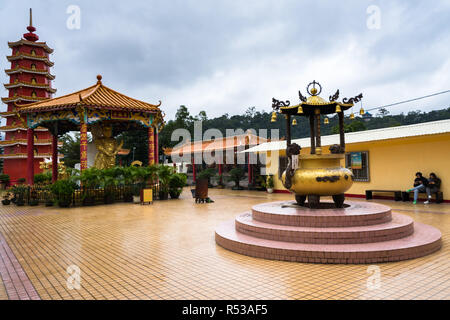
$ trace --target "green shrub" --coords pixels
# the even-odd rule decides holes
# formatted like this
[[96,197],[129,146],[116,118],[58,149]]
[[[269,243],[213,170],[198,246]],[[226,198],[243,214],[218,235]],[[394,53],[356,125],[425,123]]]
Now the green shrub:
[[7,174],[0,174],[0,182],[5,183],[9,182],[10,180],[10,176]]
[[46,172],[48,173],[43,173],[35,174],[34,177],[34,183],[37,184],[46,184],[51,183],[52,179],[52,173],[50,172]]
[[229,171],[229,177],[228,179],[235,182],[235,187],[233,188],[237,188],[239,189],[241,188],[239,182],[240,184],[240,180],[245,176],[245,174],[244,170],[240,167],[235,167]]
[[77,187],[76,183],[73,180],[69,179],[65,179],[63,180],[59,180],[54,183],[50,187],[51,192],[55,195],[56,201],[60,207],[68,207],[72,201],[72,196],[74,192]]

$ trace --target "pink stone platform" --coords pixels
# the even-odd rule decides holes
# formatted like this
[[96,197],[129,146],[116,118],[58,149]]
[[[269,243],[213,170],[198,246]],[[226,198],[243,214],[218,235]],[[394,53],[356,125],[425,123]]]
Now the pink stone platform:
[[296,206],[294,201],[285,201],[260,204],[253,207],[251,212],[247,212],[237,216],[235,220],[225,222],[216,229],[216,243],[225,248],[238,253],[254,257],[269,259],[313,263],[342,263],[346,264],[375,263],[405,260],[424,256],[440,249],[441,245],[441,232],[432,226],[416,223],[408,216],[392,212],[388,206],[372,203],[346,201],[347,208],[336,209],[331,202],[325,202],[322,209],[312,209]]

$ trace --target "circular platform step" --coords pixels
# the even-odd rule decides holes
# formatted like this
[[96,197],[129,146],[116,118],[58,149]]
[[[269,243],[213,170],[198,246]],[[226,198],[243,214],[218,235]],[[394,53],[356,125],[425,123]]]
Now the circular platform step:
[[393,240],[403,238],[411,235],[414,231],[414,224],[413,219],[405,215],[399,214],[392,214],[392,220],[388,222],[376,225],[349,227],[328,227],[324,228],[312,227],[303,227],[269,224],[253,219],[250,211],[236,217],[235,226],[240,233],[259,238],[271,240],[293,242],[324,244],[339,244],[362,243],[376,242]]
[[297,206],[295,201],[283,201],[281,202],[275,202],[259,204],[252,207],[252,215],[253,219],[261,222],[272,224],[305,227],[340,227],[365,226],[385,223],[391,221],[391,209],[387,206],[374,203],[368,203],[353,201],[345,201],[348,207],[340,209],[336,208],[330,209],[311,209],[304,207]]
[[260,258],[310,263],[331,263],[358,264],[375,263],[397,261],[421,257],[436,251],[441,248],[441,233],[437,228],[419,223],[414,223],[414,234],[400,239],[380,242],[353,244],[309,244],[270,240],[258,238],[241,233],[236,230],[235,221],[233,220],[224,223],[216,229],[215,239],[217,244],[229,250],[245,255]]

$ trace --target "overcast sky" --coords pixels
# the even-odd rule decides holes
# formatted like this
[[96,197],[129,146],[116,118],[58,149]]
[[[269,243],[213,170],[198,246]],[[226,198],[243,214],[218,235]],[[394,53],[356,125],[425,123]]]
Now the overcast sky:
[[[364,93],[363,106],[369,108],[450,89],[450,0],[418,1],[308,1],[222,0],[78,1],[25,1],[0,0],[0,35],[1,69],[10,68],[5,56],[11,54],[6,42],[21,39],[29,20],[28,8],[33,7],[33,23],[40,38],[55,50],[50,59],[56,63],[51,72],[57,76],[53,86],[58,89],[56,96],[66,94],[95,84],[97,74],[102,74],[104,84],[129,96],[151,103],[160,101],[168,119],[172,119],[179,105],[185,104],[194,115],[204,109],[209,117],[242,113],[249,107],[254,106],[259,110],[270,111],[272,97],[298,103],[298,90],[306,94],[305,86],[313,80],[319,81],[323,87],[322,97],[326,98],[340,88],[341,98]],[[450,93],[441,96],[391,108],[391,114],[420,109],[424,111],[450,106]],[[69,29],[66,21],[72,17],[66,12],[69,5],[77,5],[81,11],[80,29]],[[368,9],[372,4],[379,8],[380,20],[376,20],[378,12]],[[8,82],[7,75],[2,73],[3,84]],[[3,87],[2,96],[7,93]]]

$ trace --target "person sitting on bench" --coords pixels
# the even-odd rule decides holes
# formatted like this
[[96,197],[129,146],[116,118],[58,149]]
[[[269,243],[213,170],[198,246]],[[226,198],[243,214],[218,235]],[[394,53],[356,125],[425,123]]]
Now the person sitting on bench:
[[424,177],[423,176],[421,172],[417,172],[416,175],[416,177],[414,181],[414,187],[415,188],[409,189],[405,192],[409,192],[414,191],[414,199],[413,204],[416,204],[417,202],[418,197],[418,193],[422,191],[426,191],[426,187],[428,186],[428,180]]
[[424,202],[424,204],[429,204],[432,197],[431,194],[434,193],[438,192],[440,187],[441,181],[436,175],[435,173],[430,173],[428,181],[428,185],[426,188],[426,192],[428,197],[427,201]]

